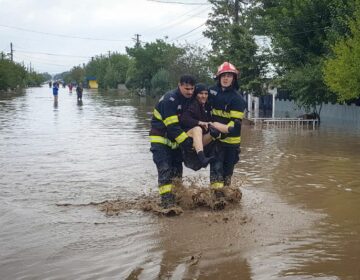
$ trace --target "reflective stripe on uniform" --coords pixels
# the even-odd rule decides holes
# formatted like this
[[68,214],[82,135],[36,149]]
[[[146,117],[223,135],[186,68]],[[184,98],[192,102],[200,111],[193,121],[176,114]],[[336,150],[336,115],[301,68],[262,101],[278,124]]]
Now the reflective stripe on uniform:
[[155,118],[161,121],[162,121],[162,117],[160,113],[155,109],[154,108],[153,114]]
[[225,143],[232,144],[240,144],[241,140],[241,137],[239,136],[237,137],[228,137],[224,139],[220,139],[220,141]]
[[230,113],[231,118],[236,118],[243,119],[244,113],[240,111],[237,111],[231,110]]
[[224,187],[224,183],[222,182],[215,182],[211,183],[211,188],[214,189],[220,189]]
[[171,192],[173,187],[175,187],[171,184],[167,184],[165,185],[159,186],[159,193],[160,195]]
[[235,121],[231,121],[226,125],[229,127],[233,127],[235,125],[234,122]]
[[212,115],[218,116],[226,118],[231,118],[231,117],[230,113],[227,112],[222,110],[212,109]]
[[188,135],[184,132],[182,132],[179,136],[175,138],[176,142],[179,144],[181,144],[187,137],[188,139]]
[[178,144],[174,142],[173,142],[166,138],[161,136],[150,136],[150,142],[153,143],[158,143],[163,144],[168,146],[172,149],[174,149],[178,148]]
[[168,126],[172,124],[180,122],[179,121],[178,116],[176,115],[172,115],[174,116],[171,116],[167,118],[163,121],[166,127],[167,126]]

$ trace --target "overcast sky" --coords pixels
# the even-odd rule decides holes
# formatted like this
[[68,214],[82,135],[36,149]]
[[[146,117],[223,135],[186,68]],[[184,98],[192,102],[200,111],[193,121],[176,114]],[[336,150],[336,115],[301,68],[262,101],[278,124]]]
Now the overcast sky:
[[[167,36],[166,42],[178,44],[186,42],[206,46],[210,43],[201,33],[206,29],[204,24],[211,9],[211,5],[204,0],[56,0],[0,0],[0,52],[9,53],[11,41],[13,45],[15,62],[23,62],[28,68],[31,62],[32,68],[39,72],[59,73],[71,69],[73,66],[88,62],[92,56],[115,51],[125,54],[125,47],[134,45],[135,34],[140,34],[140,42],[152,42],[158,38],[163,39]],[[172,4],[161,2],[178,2]]]

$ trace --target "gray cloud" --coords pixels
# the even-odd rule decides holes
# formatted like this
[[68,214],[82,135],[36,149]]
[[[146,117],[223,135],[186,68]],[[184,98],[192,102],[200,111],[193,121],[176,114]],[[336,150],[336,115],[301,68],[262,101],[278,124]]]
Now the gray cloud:
[[[133,46],[135,33],[141,34],[140,38],[144,43],[168,36],[168,42],[181,43],[185,41],[208,44],[202,35],[205,25],[188,34],[185,34],[204,23],[210,10],[210,5],[182,5],[161,3],[144,0],[64,0],[56,1],[34,0],[0,0],[0,51],[8,53],[10,49],[10,42],[13,42],[15,62],[23,62],[27,66],[31,63],[35,71],[56,73],[68,70],[73,66],[85,63],[94,55],[104,54],[110,51],[125,53],[125,46]],[[204,4],[204,0],[187,0],[192,3],[197,2]]]

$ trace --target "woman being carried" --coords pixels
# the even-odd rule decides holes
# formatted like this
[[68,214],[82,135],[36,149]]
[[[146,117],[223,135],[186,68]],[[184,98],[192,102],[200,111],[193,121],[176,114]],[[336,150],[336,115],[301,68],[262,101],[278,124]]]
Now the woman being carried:
[[203,167],[205,167],[213,160],[212,156],[208,157],[204,154],[212,154],[212,147],[206,147],[206,151],[204,153],[204,147],[208,145],[215,138],[220,137],[220,133],[228,133],[231,131],[232,127],[216,122],[211,122],[211,109],[209,103],[207,102],[208,98],[208,93],[207,86],[203,84],[196,84],[194,94],[191,102],[189,105],[180,117],[180,125],[193,140],[193,144],[195,151],[183,151],[184,165],[196,171]]

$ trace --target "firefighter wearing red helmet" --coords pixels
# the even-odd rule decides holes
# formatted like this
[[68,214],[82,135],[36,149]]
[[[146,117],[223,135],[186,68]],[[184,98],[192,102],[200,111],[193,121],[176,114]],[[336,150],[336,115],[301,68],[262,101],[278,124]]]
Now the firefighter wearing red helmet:
[[234,65],[228,62],[225,62],[219,66],[218,69],[217,74],[216,72],[216,77],[218,77],[223,73],[233,73],[237,75],[239,74],[239,72]]
[[243,119],[246,103],[242,96],[237,92],[238,84],[237,77],[239,72],[234,65],[228,62],[225,62],[218,67],[216,75],[217,84],[209,89],[209,101],[212,107],[212,121],[224,124],[232,128],[228,134],[221,135],[217,140],[217,147],[214,161],[210,165],[210,183],[216,197],[218,198],[224,196],[223,187],[230,185],[235,164],[239,161],[241,134],[241,120]]

